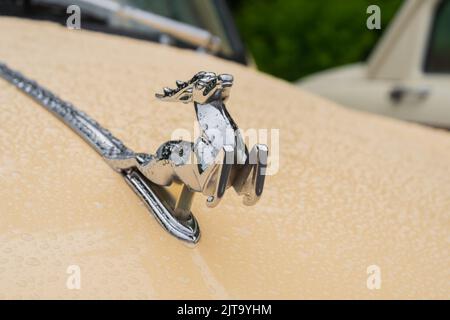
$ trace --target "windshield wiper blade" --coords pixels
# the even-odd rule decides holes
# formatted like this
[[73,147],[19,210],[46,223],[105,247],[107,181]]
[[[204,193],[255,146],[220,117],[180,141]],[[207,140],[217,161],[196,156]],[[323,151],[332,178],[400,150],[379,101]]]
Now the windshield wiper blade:
[[85,10],[90,14],[109,21],[119,18],[121,21],[132,22],[149,27],[161,33],[203,49],[212,53],[216,53],[220,50],[221,44],[220,38],[203,29],[181,22],[153,13],[136,8],[128,5],[124,5],[110,0],[32,0],[37,4],[48,4],[60,6],[78,5],[82,11]]

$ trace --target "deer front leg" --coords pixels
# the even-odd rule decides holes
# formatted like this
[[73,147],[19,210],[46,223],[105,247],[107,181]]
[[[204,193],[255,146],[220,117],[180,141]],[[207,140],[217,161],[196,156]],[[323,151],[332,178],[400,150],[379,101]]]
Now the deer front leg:
[[248,157],[248,161],[239,170],[237,177],[233,183],[233,186],[238,195],[244,195],[243,203],[249,206],[254,205],[259,199],[263,191],[268,154],[268,147],[263,144],[257,144],[252,149]]
[[231,171],[233,167],[234,157],[234,148],[228,145],[224,145],[219,153],[216,158],[215,164],[211,165],[206,171],[202,173],[202,193],[208,197],[206,201],[207,206],[211,208],[217,206],[224,194],[228,186],[230,181]]

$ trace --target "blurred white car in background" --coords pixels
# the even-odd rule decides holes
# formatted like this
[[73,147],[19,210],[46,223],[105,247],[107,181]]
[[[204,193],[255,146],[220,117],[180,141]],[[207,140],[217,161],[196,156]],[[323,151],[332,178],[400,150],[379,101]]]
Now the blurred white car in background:
[[407,0],[374,50],[367,63],[355,64],[321,72],[305,78],[298,82],[301,87],[349,107],[425,124],[437,127],[450,128],[450,0]]

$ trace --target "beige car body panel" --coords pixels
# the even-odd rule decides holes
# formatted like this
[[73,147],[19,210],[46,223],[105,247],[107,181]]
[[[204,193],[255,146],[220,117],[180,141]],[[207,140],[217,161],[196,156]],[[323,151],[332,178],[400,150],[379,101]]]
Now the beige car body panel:
[[[349,110],[300,90],[290,84],[236,64],[202,54],[141,41],[80,30],[70,30],[52,23],[2,17],[0,21],[0,60],[37,81],[92,116],[135,150],[153,151],[179,127],[193,131],[194,115],[193,106],[158,102],[153,93],[178,78],[185,79],[200,70],[232,73],[236,81],[227,107],[241,128],[278,128],[280,134],[278,174],[268,177],[262,200],[254,207],[245,207],[238,196],[229,191],[216,209],[208,209],[201,195],[194,200],[193,209],[200,223],[202,238],[196,246],[189,246],[165,232],[122,179],[81,139],[47,111],[8,83],[0,79],[0,297],[5,299],[20,298],[133,298],[191,298],[344,298],[384,299],[389,298],[449,298],[450,156],[450,135],[446,132]],[[81,269],[81,289],[67,289],[68,269],[73,264]],[[367,269],[374,264],[381,270],[381,289],[369,289]],[[268,141],[272,155],[278,152],[276,143]]]
[[[450,74],[442,74],[424,73],[423,66],[428,47],[428,43],[433,24],[435,12],[441,0],[407,0],[380,41],[366,64],[359,64],[341,67],[316,74],[299,81],[299,86],[349,107],[440,127],[450,128]],[[404,88],[410,92],[401,102],[396,103],[390,99],[390,93],[397,87]],[[423,90],[429,93],[426,98],[418,98],[417,94]]]

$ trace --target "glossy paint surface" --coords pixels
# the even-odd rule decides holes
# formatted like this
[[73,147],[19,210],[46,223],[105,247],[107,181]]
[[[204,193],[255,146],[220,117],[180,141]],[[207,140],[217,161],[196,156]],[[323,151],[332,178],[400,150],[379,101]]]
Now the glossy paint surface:
[[[152,152],[178,128],[194,132],[195,115],[192,105],[159,103],[153,95],[157,90],[177,78],[185,79],[201,69],[233,74],[236,80],[227,107],[241,129],[260,128],[279,129],[280,145],[268,141],[272,154],[279,153],[280,163],[278,173],[267,178],[263,197],[255,207],[245,207],[237,196],[229,192],[216,209],[207,209],[204,198],[196,197],[192,206],[202,228],[202,238],[197,246],[190,247],[165,232],[124,182],[88,145],[45,110],[4,81],[0,79],[0,298],[449,298],[450,137],[449,133],[348,110],[299,90],[289,84],[235,64],[194,52],[93,32],[70,30],[55,24],[8,18],[0,18],[0,59],[88,113],[135,150]],[[81,290],[68,290],[66,268],[77,264],[81,271]],[[366,284],[370,264],[381,268],[382,285],[380,290],[369,290]]]

